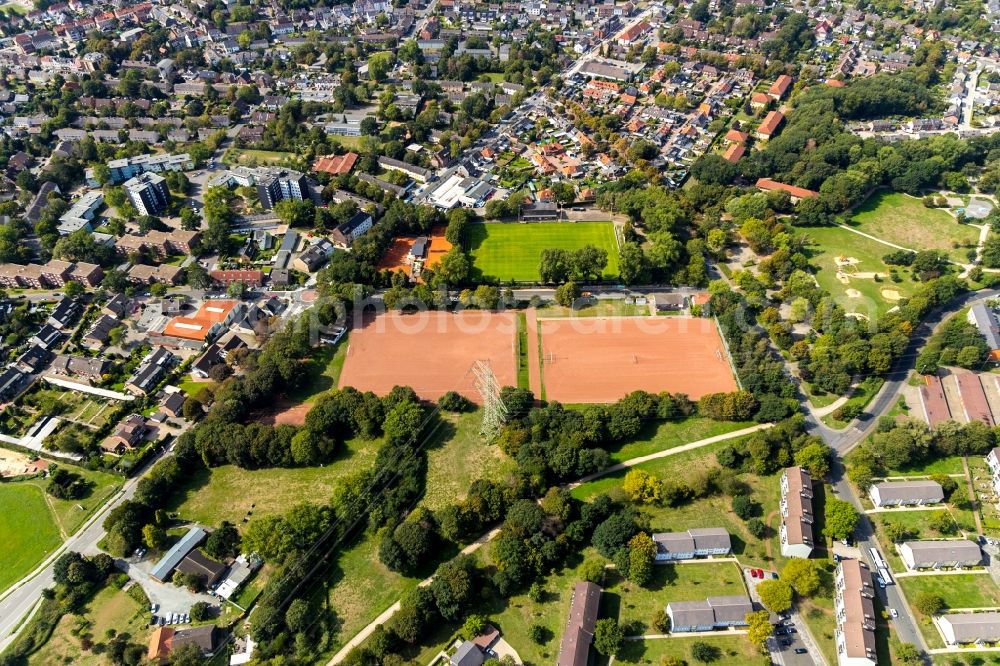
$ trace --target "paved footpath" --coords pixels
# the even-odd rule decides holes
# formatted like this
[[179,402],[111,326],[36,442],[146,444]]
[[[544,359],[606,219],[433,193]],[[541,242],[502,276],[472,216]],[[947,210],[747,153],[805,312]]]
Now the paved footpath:
[[[648,455],[629,460],[610,467],[603,471],[584,478],[580,482],[598,478],[649,460],[666,457],[712,444],[718,442],[739,437],[772,427],[772,423],[765,423],[701,440]],[[378,626],[388,621],[400,608],[399,600],[383,612],[345,644],[329,661],[326,666],[334,666],[342,662],[350,651],[364,642]],[[499,535],[500,529],[493,529],[462,550],[460,554],[470,554]],[[432,577],[426,579],[418,585],[422,587],[429,585],[432,581]],[[569,486],[574,488],[581,482]]]
[[752,434],[759,431],[771,428],[775,424],[769,423],[763,423],[757,425],[711,437],[643,456],[635,458],[613,465],[593,474],[582,477],[579,481],[569,484],[569,488],[574,488],[582,484],[652,460],[663,458],[699,448],[719,442]]

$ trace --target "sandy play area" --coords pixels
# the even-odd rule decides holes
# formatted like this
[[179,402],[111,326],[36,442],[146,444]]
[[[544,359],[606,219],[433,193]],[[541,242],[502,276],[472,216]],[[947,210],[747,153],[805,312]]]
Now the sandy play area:
[[21,453],[2,449],[0,449],[0,477],[10,477],[33,474],[46,468],[49,464],[44,460],[32,461],[25,455]]

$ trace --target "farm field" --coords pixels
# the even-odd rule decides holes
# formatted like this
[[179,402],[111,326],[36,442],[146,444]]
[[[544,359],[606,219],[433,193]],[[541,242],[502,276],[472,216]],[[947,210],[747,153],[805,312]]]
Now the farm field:
[[924,207],[920,199],[900,193],[877,192],[854,211],[854,215],[847,221],[849,226],[894,244],[917,250],[939,250],[944,252],[953,260],[967,263],[966,247],[954,248],[955,244],[974,247],[978,241],[979,229],[973,226],[959,224],[953,216],[944,210]]
[[[87,606],[86,618],[90,625],[86,629],[95,644],[107,641],[106,631],[113,629],[119,634],[130,634],[130,642],[145,645],[149,636],[148,617],[148,607],[141,605],[127,593],[109,584],[97,593]],[[28,664],[46,666],[50,664],[68,663],[98,666],[108,663],[107,656],[94,649],[83,651],[80,638],[73,633],[80,620],[79,615],[67,614],[62,617],[48,641],[35,653],[29,657]]]
[[[901,267],[891,267],[883,262],[882,257],[891,252],[892,248],[839,227],[811,227],[801,232],[811,241],[805,250],[811,264],[817,269],[815,277],[820,287],[832,295],[837,302],[849,312],[855,312],[870,316],[884,313],[896,305],[895,291],[901,297],[911,296],[917,285],[909,276],[909,272]],[[849,257],[859,261],[849,269],[856,273],[876,273],[886,276],[879,281],[872,278],[848,278],[849,283],[845,284],[838,279],[837,257]],[[901,282],[895,282],[888,276],[893,268],[901,278]],[[888,291],[888,296],[882,293]]]
[[466,242],[469,248],[472,261],[474,278],[507,281],[537,282],[539,278],[539,264],[543,249],[559,248],[569,250],[575,250],[591,244],[608,252],[608,263],[604,272],[606,279],[618,276],[618,248],[613,225],[609,222],[553,222],[548,223],[512,224],[495,223],[470,225],[467,231]]
[[546,398],[567,403],[611,403],[634,390],[682,392],[695,400],[708,393],[735,391],[737,385],[715,323],[712,319],[681,317],[645,318],[610,317],[581,320],[540,319],[543,375]]
[[414,314],[390,313],[368,319],[361,328],[356,328],[351,335],[339,384],[385,396],[395,385],[411,386],[421,398],[435,400],[449,391],[457,391],[471,400],[479,401],[472,367],[479,360],[488,360],[499,386],[517,386],[516,331],[515,313],[492,313],[472,310],[457,313],[423,311]]
[[28,573],[61,544],[60,533],[46,504],[42,489],[30,484],[14,483],[0,484],[0,541],[3,545],[3,565],[0,569],[0,591],[4,590]]
[[208,525],[217,525],[224,519],[238,525],[253,505],[254,517],[281,514],[296,504],[307,501],[327,501],[338,479],[367,468],[373,464],[380,440],[354,440],[348,441],[346,453],[336,461],[320,467],[245,470],[232,465],[226,465],[196,472],[187,485],[176,493],[167,510],[178,513],[184,519]]

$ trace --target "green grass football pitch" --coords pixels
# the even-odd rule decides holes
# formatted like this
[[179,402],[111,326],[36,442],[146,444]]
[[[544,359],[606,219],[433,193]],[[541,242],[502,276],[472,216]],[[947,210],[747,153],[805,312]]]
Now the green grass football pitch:
[[604,278],[616,278],[619,272],[617,244],[613,224],[609,222],[554,222],[521,224],[513,223],[474,224],[469,227],[466,239],[472,260],[474,277],[478,279],[494,279],[504,281],[539,281],[539,261],[543,250],[555,248],[575,250],[591,244],[608,252],[608,263],[604,271]]

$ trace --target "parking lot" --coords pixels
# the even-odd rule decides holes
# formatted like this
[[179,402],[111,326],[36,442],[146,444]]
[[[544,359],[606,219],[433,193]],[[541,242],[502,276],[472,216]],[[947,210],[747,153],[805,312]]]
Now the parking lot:
[[[817,646],[813,645],[805,633],[805,623],[794,608],[789,612],[784,613],[777,617],[773,636],[768,639],[768,647],[773,663],[784,666],[811,666],[824,663]],[[743,573],[749,589],[751,598],[759,605],[760,599],[755,587],[761,582],[777,578],[777,573],[764,571],[762,577],[753,573],[762,571],[758,569],[744,568]]]
[[134,557],[116,560],[116,566],[129,575],[132,580],[141,586],[151,603],[159,607],[155,614],[159,617],[165,617],[169,619],[172,614],[182,615],[189,612],[192,605],[197,602],[202,601],[207,602],[213,609],[217,609],[219,605],[218,599],[208,594],[194,593],[185,588],[177,586],[171,583],[162,583],[152,578],[151,572],[157,561],[147,554],[140,559]]

